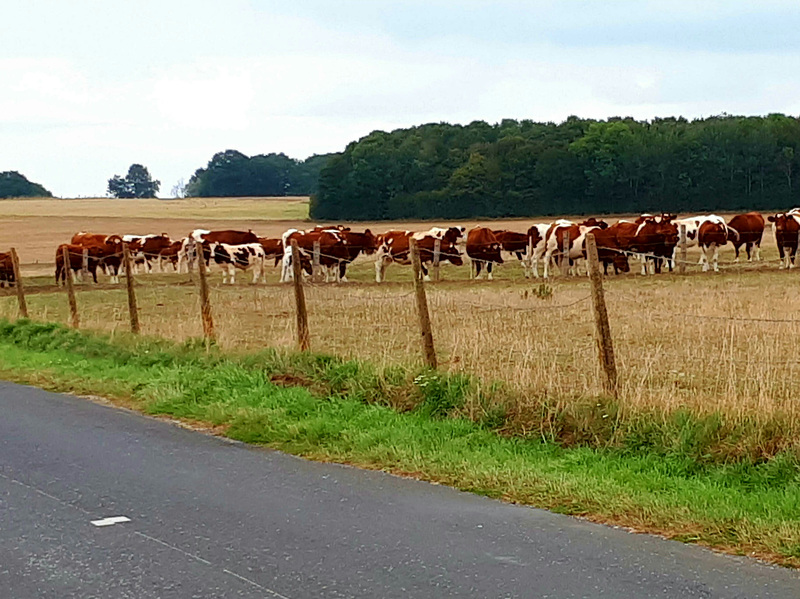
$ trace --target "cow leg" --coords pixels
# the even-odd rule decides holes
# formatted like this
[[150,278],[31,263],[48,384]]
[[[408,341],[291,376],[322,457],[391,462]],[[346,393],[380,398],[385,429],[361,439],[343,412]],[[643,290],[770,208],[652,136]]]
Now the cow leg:
[[424,263],[421,263],[421,266],[422,280],[426,282],[430,281],[429,271]]
[[760,242],[759,240],[755,245],[755,260],[759,261],[763,261],[762,260]]
[[552,259],[552,252],[548,250],[544,256],[543,275],[544,280],[549,278],[549,270],[550,262]]
[[339,263],[339,281],[342,282],[348,282],[347,278],[346,277],[346,271],[348,263],[344,261],[343,261]]
[[795,260],[796,256],[797,246],[789,246],[788,259],[788,268],[791,269],[795,267]]
[[476,280],[480,278],[480,275],[482,266],[482,262],[478,260],[474,260],[471,262],[473,262],[475,270],[475,278]]
[[715,244],[713,254],[713,261],[714,273],[719,272],[719,268],[718,263],[720,246]]
[[493,280],[493,276],[492,272],[493,268],[493,262],[489,261],[487,261],[486,269],[487,275],[487,280]]
[[[733,262],[738,264],[740,257],[740,245],[738,245],[734,244],[735,254],[735,258]],[[748,260],[749,258],[749,251],[746,246],[746,248],[748,255]]]
[[290,281],[293,279],[292,264],[292,255],[290,251],[285,251],[282,260],[281,278],[280,281],[282,283]]

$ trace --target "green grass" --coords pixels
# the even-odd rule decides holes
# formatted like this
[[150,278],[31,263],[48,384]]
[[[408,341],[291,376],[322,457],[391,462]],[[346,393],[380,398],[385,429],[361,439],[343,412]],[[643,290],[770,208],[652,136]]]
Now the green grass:
[[[348,463],[444,483],[464,490],[634,528],[739,553],[753,553],[787,565],[800,566],[800,494],[797,456],[785,451],[765,460],[741,459],[727,463],[708,459],[696,446],[716,429],[714,422],[693,420],[689,413],[678,417],[665,435],[677,436],[671,444],[650,440],[639,445],[604,446],[589,439],[568,446],[535,436],[501,434],[504,416],[486,397],[486,408],[475,421],[463,418],[465,401],[474,401],[474,384],[468,377],[437,374],[397,367],[380,371],[369,364],[318,355],[287,354],[275,351],[233,357],[194,340],[180,345],[122,335],[106,337],[23,320],[14,323],[0,320],[0,377],[54,390],[103,395],[142,412],[211,424],[231,438],[272,447],[313,459]],[[608,414],[609,404],[600,404],[601,411]]]

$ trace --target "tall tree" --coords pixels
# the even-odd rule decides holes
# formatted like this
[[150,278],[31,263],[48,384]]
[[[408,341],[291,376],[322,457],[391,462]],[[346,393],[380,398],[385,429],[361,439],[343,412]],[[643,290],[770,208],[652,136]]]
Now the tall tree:
[[124,178],[117,175],[108,180],[108,186],[107,193],[113,197],[118,198],[154,198],[160,187],[160,181],[152,179],[152,178],[147,168],[139,164],[132,164],[129,169],[127,174]]

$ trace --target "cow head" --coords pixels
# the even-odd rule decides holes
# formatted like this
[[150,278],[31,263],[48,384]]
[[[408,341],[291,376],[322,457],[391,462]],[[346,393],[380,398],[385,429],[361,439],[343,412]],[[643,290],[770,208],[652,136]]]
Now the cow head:
[[580,226],[593,227],[597,227],[601,229],[605,229],[608,228],[608,223],[602,220],[596,219],[595,217],[591,217],[578,225]]
[[621,253],[616,253],[613,257],[613,265],[617,271],[626,273],[630,271],[630,267],[627,254]]
[[381,240],[381,236],[377,236],[372,233],[370,229],[366,229],[363,234],[362,250],[365,254],[370,255],[376,252],[380,244]]
[[466,231],[466,227],[461,226],[459,227],[449,227],[446,231],[443,236],[443,240],[447,241],[455,245],[464,235]]
[[535,247],[542,239],[539,229],[535,226],[531,226],[527,231],[527,235],[529,239],[529,243]]

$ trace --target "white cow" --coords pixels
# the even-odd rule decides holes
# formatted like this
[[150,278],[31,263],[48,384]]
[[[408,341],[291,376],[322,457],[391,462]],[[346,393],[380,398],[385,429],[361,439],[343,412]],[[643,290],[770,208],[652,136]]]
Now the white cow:
[[539,262],[546,251],[547,247],[547,232],[553,224],[574,224],[570,221],[562,219],[553,223],[539,223],[532,225],[538,231],[539,239],[537,243],[530,247],[530,242],[525,257],[525,261],[528,265],[528,269],[532,271],[535,278],[539,278],[539,269],[538,271]]

